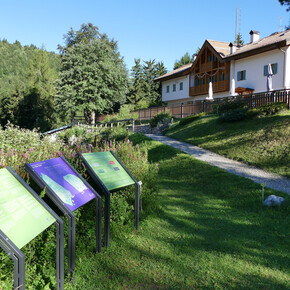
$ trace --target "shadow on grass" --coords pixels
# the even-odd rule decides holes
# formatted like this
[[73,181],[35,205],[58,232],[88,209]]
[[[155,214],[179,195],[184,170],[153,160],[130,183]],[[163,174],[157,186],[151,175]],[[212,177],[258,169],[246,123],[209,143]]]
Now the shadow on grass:
[[[219,252],[241,256],[246,261],[251,261],[255,264],[260,264],[266,267],[289,270],[289,261],[287,257],[289,253],[287,234],[289,227],[289,197],[284,195],[288,200],[287,204],[279,208],[263,208],[260,199],[260,187],[252,182],[236,176],[228,174],[219,169],[207,165],[207,171],[202,163],[184,155],[174,162],[170,161],[163,165],[160,174],[161,187],[164,194],[162,197],[163,213],[164,218],[178,231],[201,238],[202,242],[193,238],[190,242],[193,248]],[[176,171],[176,164],[183,164],[182,168]],[[268,190],[267,196],[274,191]]]
[[[132,227],[122,232],[112,231],[111,245],[100,254],[89,256],[86,250],[86,258],[90,262],[79,268],[81,279],[76,282],[78,287],[92,283],[92,287],[128,289],[128,288],[149,289],[233,288],[242,289],[289,289],[289,250],[287,237],[289,228],[289,206],[278,208],[262,208],[260,197],[260,187],[252,182],[207,165],[185,154],[177,154],[170,159],[166,158],[160,163],[159,183],[161,191],[157,199],[161,207],[157,213],[147,217],[140,225],[139,232],[132,231]],[[275,191],[266,190],[267,196]],[[155,155],[160,156],[156,150]]]
[[242,134],[248,134],[252,133],[255,134],[258,130],[263,129],[271,128],[274,126],[278,128],[282,126],[286,123],[290,122],[290,115],[275,115],[263,118],[251,120],[245,120],[236,122],[226,123],[221,123],[216,119],[219,117],[207,116],[202,118],[186,126],[177,126],[172,129],[167,131],[166,135],[173,138],[197,145],[202,145],[204,142],[209,143],[218,140],[233,138]]

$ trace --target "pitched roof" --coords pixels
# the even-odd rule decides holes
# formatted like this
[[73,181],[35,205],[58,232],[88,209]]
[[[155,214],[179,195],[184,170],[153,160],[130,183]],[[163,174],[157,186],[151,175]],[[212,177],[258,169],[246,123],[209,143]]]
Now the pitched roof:
[[226,56],[226,60],[237,59],[257,54],[258,53],[268,51],[277,48],[285,46],[290,44],[290,29],[285,31],[281,32],[274,33],[269,36],[262,38],[255,42],[246,44],[238,48],[237,48],[236,52]]
[[[260,53],[275,49],[285,46],[290,45],[290,29],[282,32],[274,33],[255,42],[246,44],[237,48],[236,52],[230,54],[230,43],[226,42],[217,41],[211,40],[206,40],[203,47],[208,43],[219,55],[222,61],[228,61],[236,59],[239,59]],[[185,75],[190,72],[190,70],[193,64],[190,63],[157,78],[153,81],[163,81],[171,79]]]
[[187,71],[191,68],[192,64],[193,63],[189,63],[189,64],[184,65],[180,67],[179,68],[169,72],[165,74],[154,79],[154,81],[163,81],[178,77],[185,75],[186,75]]
[[210,40],[206,40],[220,55],[223,58],[230,53],[230,49],[229,44],[231,43],[218,41]]

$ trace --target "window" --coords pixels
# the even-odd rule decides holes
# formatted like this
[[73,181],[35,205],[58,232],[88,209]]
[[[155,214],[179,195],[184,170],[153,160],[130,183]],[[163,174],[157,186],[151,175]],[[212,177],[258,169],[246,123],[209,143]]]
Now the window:
[[166,87],[166,93],[169,93],[170,89],[170,86],[168,84]]
[[179,90],[183,90],[183,82],[182,82],[180,83],[179,84]]
[[[273,63],[275,64],[271,64],[273,75],[277,74],[278,64],[279,63]],[[267,76],[268,74],[268,65],[265,65],[264,68],[264,76]]]
[[202,85],[204,85],[204,78],[201,78],[200,83]]
[[224,72],[222,72],[220,76],[220,81],[224,81]]
[[173,84],[173,90],[175,93],[176,89],[176,84]]
[[215,74],[212,78],[212,82],[214,83],[217,82],[217,76]]
[[244,70],[242,71],[238,71],[237,74],[237,81],[247,80],[246,79],[246,71]]
[[199,86],[200,82],[198,78],[196,78],[195,81],[195,86]]
[[211,55],[208,55],[208,62],[211,62]]

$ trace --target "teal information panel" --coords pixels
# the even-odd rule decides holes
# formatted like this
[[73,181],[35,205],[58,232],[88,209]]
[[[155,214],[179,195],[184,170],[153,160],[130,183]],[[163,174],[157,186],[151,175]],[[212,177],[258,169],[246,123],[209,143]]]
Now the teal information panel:
[[100,179],[104,184],[109,191],[112,190],[135,184],[133,180],[110,152],[95,152],[93,153],[83,153],[82,155],[85,160]]
[[6,168],[0,169],[0,228],[19,249],[25,245],[56,221],[55,219],[33,196]]

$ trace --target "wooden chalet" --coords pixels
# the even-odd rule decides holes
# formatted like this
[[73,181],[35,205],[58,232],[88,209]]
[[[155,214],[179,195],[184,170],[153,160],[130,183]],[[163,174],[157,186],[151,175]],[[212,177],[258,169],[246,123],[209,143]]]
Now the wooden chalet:
[[190,81],[189,96],[192,97],[199,95],[208,94],[209,87],[209,83],[212,82],[213,89],[213,93],[216,93],[229,91],[230,85],[230,62],[224,60],[224,57],[230,53],[229,43],[223,42],[218,41],[206,40],[200,51],[197,56],[192,65],[190,72]]

